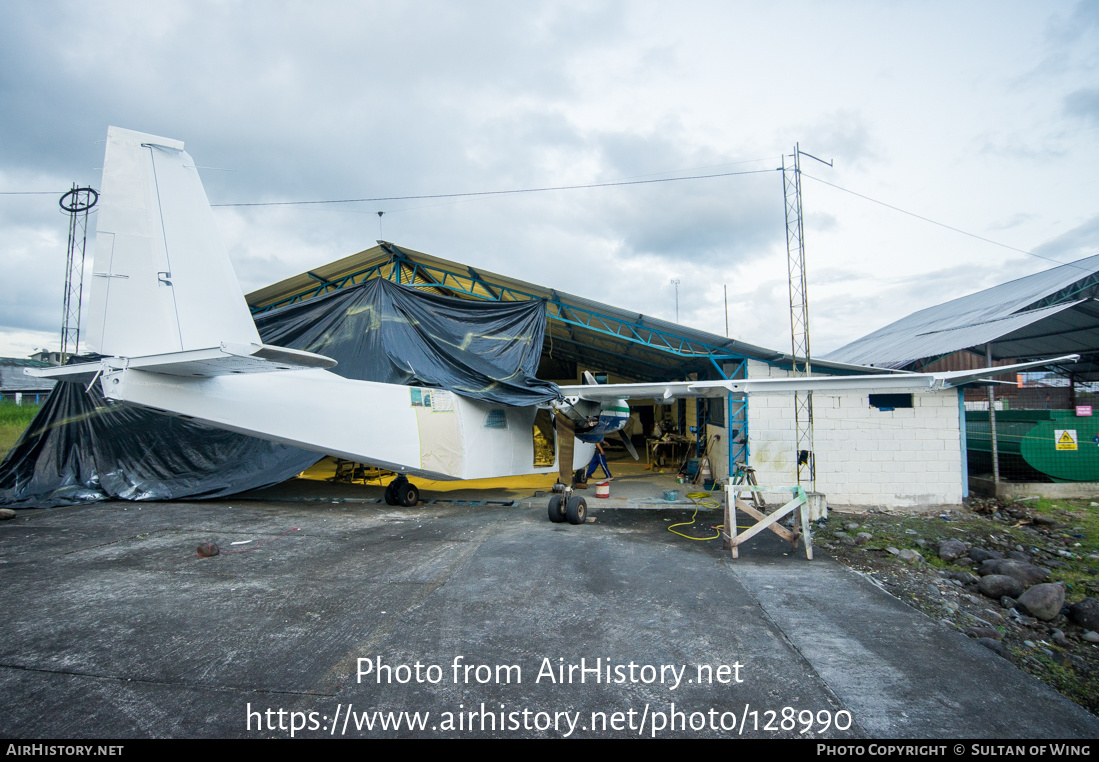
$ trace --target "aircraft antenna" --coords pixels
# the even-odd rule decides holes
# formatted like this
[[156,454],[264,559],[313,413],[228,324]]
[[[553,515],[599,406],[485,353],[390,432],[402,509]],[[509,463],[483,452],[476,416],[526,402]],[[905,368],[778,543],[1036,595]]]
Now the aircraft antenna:
[[69,231],[61,340],[61,364],[71,355],[78,354],[84,267],[86,251],[88,218],[91,211],[98,201],[98,192],[90,187],[79,187],[74,183],[71,190],[64,194],[59,201],[60,208],[69,214]]

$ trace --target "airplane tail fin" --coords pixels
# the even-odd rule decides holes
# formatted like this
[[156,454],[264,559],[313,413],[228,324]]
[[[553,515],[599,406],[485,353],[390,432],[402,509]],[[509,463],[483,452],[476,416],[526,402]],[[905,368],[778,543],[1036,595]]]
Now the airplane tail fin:
[[213,219],[213,214],[193,160],[184,150],[182,142],[110,126],[103,169],[87,331],[89,347],[106,356],[137,357],[213,348],[225,344],[261,344],[260,339]]

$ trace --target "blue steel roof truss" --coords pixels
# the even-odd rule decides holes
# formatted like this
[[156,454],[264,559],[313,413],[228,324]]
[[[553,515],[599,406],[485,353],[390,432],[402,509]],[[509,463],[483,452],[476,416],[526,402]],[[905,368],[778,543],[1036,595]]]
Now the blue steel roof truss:
[[[662,354],[704,363],[696,369],[709,376],[708,361],[717,371],[717,377],[723,376],[717,360],[744,360],[744,356],[731,354],[726,349],[683,337],[645,325],[640,315],[635,323],[572,304],[565,305],[553,290],[548,298],[525,292],[503,284],[489,284],[471,267],[464,274],[413,260],[392,244],[382,244],[391,259],[331,280],[311,272],[305,273],[318,282],[316,287],[303,290],[265,306],[253,309],[254,315],[362,283],[372,277],[384,277],[400,284],[432,289],[441,293],[452,292],[472,298],[495,301],[517,301],[540,300],[547,302],[547,318],[570,327],[579,327],[601,336]],[[635,356],[629,358],[629,364],[643,364],[656,370],[663,367]],[[578,343],[570,331],[570,342]],[[620,352],[627,347],[618,347],[614,350]]]

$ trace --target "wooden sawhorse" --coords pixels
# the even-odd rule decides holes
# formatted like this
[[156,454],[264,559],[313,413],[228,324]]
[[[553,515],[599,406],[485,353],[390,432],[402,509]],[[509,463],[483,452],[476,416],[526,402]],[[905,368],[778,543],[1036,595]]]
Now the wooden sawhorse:
[[[808,501],[805,491],[801,486],[761,487],[755,484],[734,484],[730,479],[725,488],[726,494],[723,538],[725,542],[723,547],[730,547],[732,559],[738,558],[738,546],[765,529],[769,530],[791,543],[793,549],[797,549],[800,537],[804,534],[806,558],[812,560],[813,556],[811,538]],[[740,492],[785,492],[792,492],[792,499],[768,515],[739,498]],[[755,518],[758,522],[738,535],[737,514],[738,509]],[[793,532],[777,522],[797,510],[797,520]]]

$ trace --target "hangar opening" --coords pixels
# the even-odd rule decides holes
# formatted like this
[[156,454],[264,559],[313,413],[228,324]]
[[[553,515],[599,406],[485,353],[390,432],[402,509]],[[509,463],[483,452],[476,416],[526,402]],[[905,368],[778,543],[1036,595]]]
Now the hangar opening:
[[[369,249],[252,292],[246,299],[256,316],[379,278],[430,292],[474,300],[544,302],[547,320],[537,377],[563,384],[581,384],[586,370],[600,383],[656,382],[789,376],[794,359],[788,354],[696,330],[559,291],[551,287],[528,283],[381,241]],[[643,464],[663,464],[674,471],[684,462],[705,460],[712,480],[721,481],[745,464],[756,469],[761,483],[794,484],[798,478],[792,429],[793,409],[788,395],[758,396],[750,406],[745,396],[736,394],[716,399],[684,398],[658,401],[631,400],[629,433]],[[828,501],[838,504],[943,504],[961,501],[961,471],[956,412],[946,423],[955,445],[952,456],[940,449],[932,456],[937,465],[933,485],[923,484],[917,497],[910,483],[899,489],[889,473],[924,463],[924,455],[910,453],[873,472],[848,466],[849,453],[858,438],[849,430],[848,409],[870,407],[866,391],[819,397],[817,452],[812,454],[820,491],[832,491]],[[941,393],[915,395],[917,426],[937,427],[944,421],[943,409],[957,411],[957,393],[951,389],[944,404]],[[814,361],[817,374],[852,375],[874,373],[874,369],[836,362]],[[898,433],[885,422],[865,421],[863,425],[896,439]],[[878,438],[864,430],[862,440],[876,444]]]

